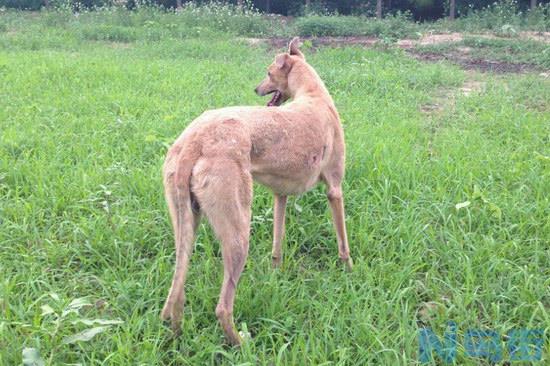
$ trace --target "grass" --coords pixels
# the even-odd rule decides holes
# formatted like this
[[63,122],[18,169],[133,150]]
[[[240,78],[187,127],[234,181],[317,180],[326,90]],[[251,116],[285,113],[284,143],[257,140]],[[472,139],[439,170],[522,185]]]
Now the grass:
[[[47,13],[28,16],[17,13],[0,18],[6,29],[0,35],[0,264],[0,365],[21,364],[23,348],[37,348],[47,364],[124,365],[267,364],[418,365],[418,329],[427,324],[441,337],[448,321],[456,321],[459,331],[458,365],[477,365],[484,361],[464,355],[463,340],[468,328],[493,329],[502,334],[514,328],[542,328],[546,335],[541,366],[550,360],[549,330],[550,279],[550,88],[547,80],[535,75],[478,75],[486,84],[484,91],[463,95],[458,90],[469,75],[451,64],[422,64],[398,50],[370,50],[359,48],[322,48],[306,55],[332,92],[345,127],[348,150],[345,189],[349,237],[356,268],[349,274],[341,268],[323,188],[290,200],[282,270],[270,269],[272,198],[267,190],[255,186],[250,256],[239,287],[235,308],[236,323],[252,333],[252,339],[240,349],[226,347],[214,314],[222,274],[219,247],[206,223],[201,226],[189,273],[183,335],[175,340],[159,319],[160,308],[168,290],[174,262],[173,238],[162,192],[160,169],[167,147],[194,117],[207,109],[231,105],[266,103],[252,93],[275,52],[264,47],[251,47],[215,29],[181,35],[166,25],[166,33],[148,37],[145,22],[125,26],[118,37],[95,36],[95,21],[102,23],[98,14],[62,20]],[[444,89],[453,94],[443,112],[425,115],[420,107]],[[106,329],[88,341],[65,338],[90,327],[94,319],[103,319]],[[155,24],[171,24],[171,15],[159,16]]]
[[485,38],[477,36],[467,36],[461,41],[456,42],[422,46],[417,47],[417,51],[453,55],[458,49],[467,50],[468,58],[480,60],[489,60],[509,63],[512,64],[527,64],[536,66],[542,69],[550,69],[550,44],[545,43],[533,40],[512,38]]
[[412,21],[406,16],[401,13],[396,15],[387,15],[384,19],[380,20],[373,18],[350,16],[328,16],[312,15],[298,18],[293,24],[295,29],[295,33],[304,36],[373,36],[391,39],[410,37],[417,38],[423,29],[421,25]]
[[466,37],[463,42],[465,47],[471,47],[474,51],[474,57],[498,60],[513,63],[527,63],[550,69],[550,44],[545,44],[541,42],[526,40],[482,39],[484,38]]

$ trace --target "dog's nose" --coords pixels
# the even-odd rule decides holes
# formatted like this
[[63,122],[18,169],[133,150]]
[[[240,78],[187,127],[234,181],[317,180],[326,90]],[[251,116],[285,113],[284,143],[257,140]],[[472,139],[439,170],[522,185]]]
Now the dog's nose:
[[256,94],[259,94],[258,89],[258,88],[257,86],[254,90]]

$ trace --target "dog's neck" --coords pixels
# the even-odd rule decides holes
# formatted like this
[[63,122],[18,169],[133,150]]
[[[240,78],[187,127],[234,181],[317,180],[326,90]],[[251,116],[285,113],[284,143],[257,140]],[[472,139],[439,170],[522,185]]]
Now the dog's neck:
[[313,103],[297,104],[307,106],[307,108],[314,108],[316,112],[337,122],[340,123],[340,118],[335,106],[333,99],[326,88],[324,83],[314,69],[303,60],[296,60],[288,77],[290,96],[293,101],[297,101],[301,99],[310,99]]
[[323,82],[314,69],[304,61],[300,60],[296,60],[293,65],[288,77],[288,82],[291,99],[296,99],[302,97],[320,97],[325,98],[333,104],[332,98],[331,97]]

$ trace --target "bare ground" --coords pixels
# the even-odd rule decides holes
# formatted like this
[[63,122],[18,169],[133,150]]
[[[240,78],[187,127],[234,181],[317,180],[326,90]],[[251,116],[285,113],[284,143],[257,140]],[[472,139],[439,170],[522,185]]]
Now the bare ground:
[[443,54],[410,49],[408,52],[411,56],[422,61],[435,62],[445,60],[458,64],[464,69],[469,70],[477,70],[483,72],[508,73],[516,73],[539,72],[541,76],[547,77],[547,73],[542,72],[543,69],[536,65],[525,63],[513,63],[501,61],[473,58],[469,56],[468,52],[458,49],[454,51]]

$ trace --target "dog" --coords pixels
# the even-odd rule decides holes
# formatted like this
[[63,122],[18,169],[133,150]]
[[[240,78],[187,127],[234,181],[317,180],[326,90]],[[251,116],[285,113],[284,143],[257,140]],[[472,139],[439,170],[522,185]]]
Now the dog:
[[277,55],[267,70],[267,75],[254,91],[260,96],[273,94],[268,106],[230,107],[205,112],[191,123],[168,150],[163,169],[163,183],[175,237],[176,262],[171,287],[161,314],[162,320],[170,320],[173,331],[179,334],[185,298],[184,284],[197,228],[201,215],[206,216],[220,242],[224,268],[224,276],[219,300],[215,312],[229,344],[240,345],[242,340],[233,323],[233,308],[236,288],[247,259],[251,218],[251,205],[254,180],[271,189],[274,194],[274,218],[272,260],[275,267],[281,264],[287,196],[301,194],[311,189],[319,182],[325,183],[335,227],[340,258],[349,270],[352,266],[346,231],[342,187],[345,164],[345,141],[340,119],[332,98],[317,73],[306,61],[296,36],[289,44],[288,52]]

